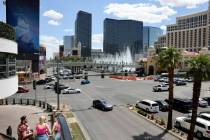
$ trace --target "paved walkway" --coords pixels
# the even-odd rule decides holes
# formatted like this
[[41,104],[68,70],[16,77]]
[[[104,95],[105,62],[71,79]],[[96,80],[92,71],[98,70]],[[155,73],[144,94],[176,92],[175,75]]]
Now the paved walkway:
[[9,125],[11,125],[12,129],[12,136],[16,138],[17,138],[17,127],[20,122],[20,117],[24,115],[26,115],[28,120],[29,127],[34,130],[36,123],[38,123],[38,120],[41,115],[45,115],[48,119],[49,120],[48,114],[41,109],[41,108],[33,106],[15,105],[2,105],[4,106],[0,106],[0,132],[6,134],[6,130]]

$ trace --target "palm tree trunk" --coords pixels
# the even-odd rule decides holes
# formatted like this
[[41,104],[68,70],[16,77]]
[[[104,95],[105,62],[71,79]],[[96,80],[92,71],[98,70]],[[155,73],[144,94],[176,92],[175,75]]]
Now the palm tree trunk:
[[174,72],[174,68],[170,67],[168,68],[168,72],[169,76],[168,74],[169,82],[169,97],[168,95],[169,101],[169,106],[168,117],[167,130],[171,130],[172,128],[172,117],[173,113],[172,115],[173,112],[172,108],[173,100],[173,82]]
[[200,78],[196,78],[195,80],[194,78],[193,88],[193,92],[192,107],[192,112],[191,121],[190,130],[188,134],[187,140],[192,140],[193,138],[195,126],[196,123],[197,113],[198,106],[200,94],[201,84],[201,80]]

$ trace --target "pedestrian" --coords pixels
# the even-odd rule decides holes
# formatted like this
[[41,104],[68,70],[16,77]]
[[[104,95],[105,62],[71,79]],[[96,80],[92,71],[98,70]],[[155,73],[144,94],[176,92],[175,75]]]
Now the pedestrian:
[[6,128],[6,133],[8,136],[12,136],[12,129],[10,125],[9,125],[7,129]]
[[54,122],[52,131],[54,139],[55,140],[61,140],[61,128],[60,124],[57,119],[58,118],[55,118],[55,122]]
[[17,128],[18,140],[30,140],[32,138],[33,134],[32,130],[31,132],[28,125],[28,122],[26,116],[22,116],[20,119],[21,121]]
[[36,126],[35,130],[36,136],[36,140],[48,140],[49,139],[50,129],[49,131],[49,126],[46,121],[46,117],[45,116],[41,116],[39,119],[39,122]]

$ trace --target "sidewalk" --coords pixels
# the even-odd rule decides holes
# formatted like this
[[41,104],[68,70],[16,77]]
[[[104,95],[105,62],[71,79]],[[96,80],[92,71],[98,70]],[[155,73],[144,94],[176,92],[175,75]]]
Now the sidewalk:
[[38,123],[38,120],[41,115],[45,115],[49,121],[49,119],[48,114],[41,109],[41,108],[33,106],[17,105],[4,105],[0,106],[0,132],[6,134],[6,130],[10,124],[12,128],[12,136],[16,138],[17,138],[17,127],[20,122],[20,117],[24,115],[26,115],[28,120],[28,124],[30,128],[34,130],[36,123]]

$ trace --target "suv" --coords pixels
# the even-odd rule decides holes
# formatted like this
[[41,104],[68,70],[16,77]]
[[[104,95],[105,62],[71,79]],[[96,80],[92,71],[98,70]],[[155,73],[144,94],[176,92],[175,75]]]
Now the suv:
[[[210,121],[208,121],[202,118],[198,117],[197,116],[195,128],[194,132],[199,139],[202,139],[203,137],[210,138]],[[178,128],[182,128],[188,130],[190,129],[191,119],[190,117],[180,117],[176,118],[175,122],[175,126]]]
[[[188,99],[174,98],[173,103],[172,105],[173,109],[178,110],[184,112],[189,112],[190,109],[191,111],[192,107],[192,100]],[[164,100],[168,103],[169,103],[169,100],[168,99]]]
[[154,92],[167,91],[168,91],[168,86],[164,84],[159,84],[161,85],[154,86],[153,89]]
[[159,106],[156,102],[149,100],[144,100],[140,101],[137,101],[136,103],[136,107],[139,108],[140,108],[147,111],[148,112],[159,112]]
[[208,105],[210,105],[210,97],[203,97],[202,99],[208,102]]

